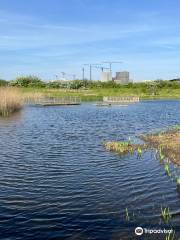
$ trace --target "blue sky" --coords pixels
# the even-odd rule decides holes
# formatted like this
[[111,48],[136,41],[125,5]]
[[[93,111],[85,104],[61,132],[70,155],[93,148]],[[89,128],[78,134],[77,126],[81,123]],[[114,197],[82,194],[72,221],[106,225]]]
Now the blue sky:
[[[52,79],[63,71],[81,77],[81,68],[84,63],[98,63],[104,61],[114,60],[117,61],[122,60],[123,64],[117,64],[113,65],[113,71],[129,70],[132,78],[136,81],[161,78],[166,79],[180,77],[180,20],[179,16],[180,2],[179,0],[85,0],[0,0],[0,78],[12,79],[19,75],[34,74],[39,76],[47,80]],[[99,75],[99,71],[94,69],[93,73],[93,77],[97,79]],[[88,78],[88,73],[86,70],[86,75]]]

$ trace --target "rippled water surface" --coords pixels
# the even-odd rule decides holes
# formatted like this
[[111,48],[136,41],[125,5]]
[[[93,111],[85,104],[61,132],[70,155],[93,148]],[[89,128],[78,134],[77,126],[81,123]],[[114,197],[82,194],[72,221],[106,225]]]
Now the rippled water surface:
[[[135,154],[122,157],[117,154],[106,151],[101,143],[106,140],[126,140],[130,137],[134,139],[141,134],[180,123],[180,101],[148,101],[126,107],[97,107],[92,104],[84,104],[80,106],[66,107],[26,107],[20,114],[8,119],[0,119],[0,239],[35,239],[96,239],[100,240],[113,239],[135,239],[134,228],[138,226],[159,228],[163,224],[160,217],[161,206],[169,206],[173,216],[171,223],[176,229],[176,238],[180,237],[178,230],[180,223],[180,195],[176,188],[176,183],[164,173],[163,167],[154,156],[154,152],[146,151],[139,160]],[[129,208],[130,222],[125,219],[125,208]],[[147,236],[139,239],[158,239],[158,236]]]

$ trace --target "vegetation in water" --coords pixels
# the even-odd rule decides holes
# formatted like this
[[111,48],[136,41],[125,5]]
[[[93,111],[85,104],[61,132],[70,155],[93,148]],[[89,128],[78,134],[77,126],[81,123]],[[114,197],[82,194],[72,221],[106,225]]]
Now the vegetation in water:
[[177,186],[180,190],[180,178],[179,176],[176,180]]
[[171,232],[173,233],[168,233],[166,236],[165,240],[174,240],[175,238],[175,231]]
[[167,175],[170,176],[171,176],[169,166],[169,164],[165,164],[164,167],[164,169]]
[[138,157],[141,157],[142,153],[142,148],[139,146],[137,150],[138,154]]
[[162,208],[161,206],[161,216],[165,224],[169,223],[171,218],[170,210],[169,207]]
[[129,221],[130,220],[128,208],[126,208],[125,211],[126,220]]
[[45,96],[41,93],[35,91],[33,92],[27,93],[29,92],[23,92],[22,89],[17,88],[13,87],[8,87],[8,86],[6,87],[0,87],[0,116],[6,117],[10,115],[15,112],[19,111],[23,106],[26,103],[30,103],[35,102]]
[[[180,165],[180,134],[179,125],[175,125],[177,126],[171,128],[164,132],[152,134],[144,135],[140,137],[141,139],[145,141],[145,142],[148,146],[153,148],[158,149],[159,154],[159,158],[161,162],[163,162],[165,158],[166,158],[175,164]],[[168,169],[167,165],[165,170],[167,171],[168,174]]]
[[104,145],[107,150],[112,151],[118,152],[120,154],[125,154],[130,153],[132,154],[137,151],[139,156],[140,155],[142,154],[142,149],[145,149],[146,147],[146,145],[133,144],[128,141],[120,141],[118,142],[105,142]]
[[15,112],[20,110],[21,109],[23,104],[22,97],[20,90],[13,88],[6,87],[2,87],[1,89],[0,87],[0,116],[6,117]]
[[160,145],[159,152],[159,157],[161,164],[165,158],[165,155],[163,154],[162,147]]

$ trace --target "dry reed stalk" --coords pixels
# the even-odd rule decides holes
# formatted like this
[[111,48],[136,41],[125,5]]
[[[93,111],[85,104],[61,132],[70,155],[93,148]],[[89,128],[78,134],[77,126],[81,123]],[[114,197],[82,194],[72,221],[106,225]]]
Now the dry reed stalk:
[[15,112],[20,110],[21,109],[23,105],[23,101],[21,91],[18,89],[10,87],[1,87],[0,90],[0,116],[6,117]]

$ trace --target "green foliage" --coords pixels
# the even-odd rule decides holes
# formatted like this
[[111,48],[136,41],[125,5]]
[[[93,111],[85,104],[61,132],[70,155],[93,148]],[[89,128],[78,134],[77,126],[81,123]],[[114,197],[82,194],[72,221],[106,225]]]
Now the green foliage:
[[29,87],[36,88],[34,87],[41,88],[42,88],[46,86],[46,83],[45,83],[39,78],[35,76],[33,76],[29,75],[31,76],[26,76],[18,77],[13,81],[11,83],[12,86],[25,87]]
[[121,88],[122,85],[118,84],[113,81],[104,82],[98,81],[88,81],[87,85],[88,87],[93,89],[98,88]]
[[176,125],[174,128],[175,130],[180,131],[180,125]]
[[47,85],[48,88],[56,88],[54,89],[63,88],[69,88],[69,82],[55,81],[51,82],[48,82]]
[[0,86],[7,86],[8,84],[8,82],[6,80],[0,79]]
[[69,85],[69,88],[72,89],[79,89],[83,87],[84,87],[84,81],[80,80],[73,80],[75,81],[71,81]]

